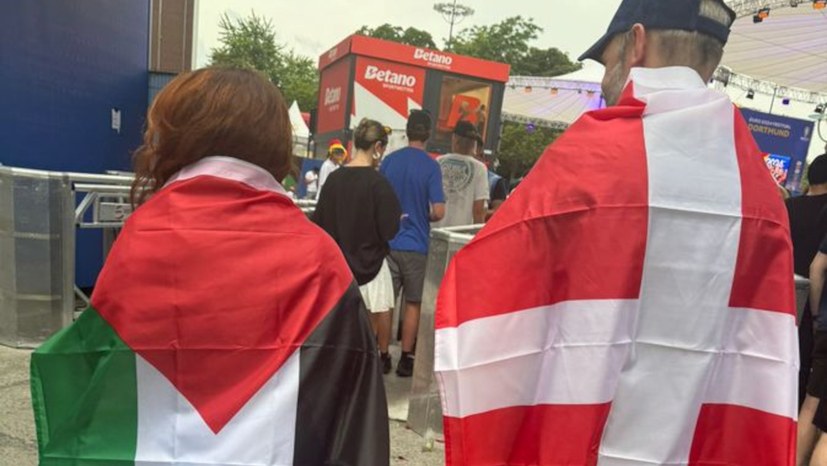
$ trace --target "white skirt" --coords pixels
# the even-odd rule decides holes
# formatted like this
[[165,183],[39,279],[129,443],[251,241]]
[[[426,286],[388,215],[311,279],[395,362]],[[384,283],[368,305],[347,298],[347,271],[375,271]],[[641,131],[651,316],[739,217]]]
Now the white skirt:
[[387,261],[385,258],[377,276],[370,282],[360,287],[360,290],[367,309],[372,313],[379,313],[391,310],[395,306],[392,278]]

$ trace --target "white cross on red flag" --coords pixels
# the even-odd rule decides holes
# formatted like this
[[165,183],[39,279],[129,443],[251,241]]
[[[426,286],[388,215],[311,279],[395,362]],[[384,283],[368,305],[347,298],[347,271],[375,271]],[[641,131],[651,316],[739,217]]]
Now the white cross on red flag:
[[447,270],[437,304],[436,369],[442,394],[448,465],[719,465],[782,466],[795,464],[798,355],[792,257],[786,211],[744,119],[725,95],[708,89],[702,79],[688,68],[635,69],[619,106],[586,114],[550,147],[527,178],[474,241],[457,254]]

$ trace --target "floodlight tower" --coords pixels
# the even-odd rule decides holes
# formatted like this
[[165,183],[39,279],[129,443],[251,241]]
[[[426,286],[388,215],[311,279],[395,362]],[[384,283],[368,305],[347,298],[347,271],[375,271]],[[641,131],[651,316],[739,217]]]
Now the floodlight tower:
[[433,7],[434,10],[442,15],[446,22],[450,23],[449,36],[447,46],[448,50],[451,50],[453,43],[453,34],[454,26],[461,23],[461,22],[475,13],[473,8],[463,5],[456,0],[451,3],[436,3]]

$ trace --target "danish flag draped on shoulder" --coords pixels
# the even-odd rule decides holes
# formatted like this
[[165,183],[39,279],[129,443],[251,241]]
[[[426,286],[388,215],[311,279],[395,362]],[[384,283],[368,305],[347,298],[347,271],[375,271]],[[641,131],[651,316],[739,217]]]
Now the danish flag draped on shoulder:
[[75,323],[45,343],[32,357],[32,386],[41,465],[321,465],[387,465],[389,460],[387,410],[382,378],[367,316],[352,276],[335,243],[296,208],[270,173],[255,165],[228,157],[207,157],[184,169],[129,218],[102,271],[90,307]]
[[[632,68],[615,106],[583,115],[541,158],[535,168],[477,237],[455,256],[446,273],[437,304],[436,369],[442,392],[447,462],[451,465],[717,465],[783,466],[795,464],[798,355],[792,258],[788,223],[780,196],[743,118],[725,95],[707,88],[705,79],[689,67]],[[684,1],[659,2],[674,6]]]

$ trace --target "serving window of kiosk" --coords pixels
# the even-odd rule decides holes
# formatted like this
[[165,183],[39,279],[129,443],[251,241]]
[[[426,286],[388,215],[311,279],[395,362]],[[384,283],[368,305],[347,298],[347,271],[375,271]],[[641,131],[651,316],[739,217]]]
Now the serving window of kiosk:
[[442,147],[450,147],[453,130],[459,121],[468,121],[475,125],[482,137],[486,139],[487,135],[493,88],[492,83],[459,76],[446,74],[442,76],[439,96],[438,111],[435,117],[435,131],[433,142]]

